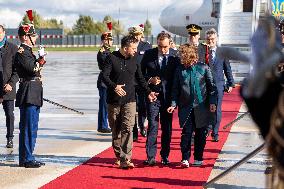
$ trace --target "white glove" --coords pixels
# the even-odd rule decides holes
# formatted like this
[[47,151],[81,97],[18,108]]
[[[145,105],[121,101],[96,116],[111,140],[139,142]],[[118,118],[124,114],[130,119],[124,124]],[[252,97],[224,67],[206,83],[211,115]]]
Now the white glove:
[[45,57],[47,55],[47,51],[46,53],[45,50],[43,46],[41,44],[39,47],[38,53],[39,57]]

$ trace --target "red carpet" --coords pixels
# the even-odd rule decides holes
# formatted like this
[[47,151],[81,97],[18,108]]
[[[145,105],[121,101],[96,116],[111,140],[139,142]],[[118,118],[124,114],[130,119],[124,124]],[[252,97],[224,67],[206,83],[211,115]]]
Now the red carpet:
[[[106,150],[81,165],[43,186],[41,189],[51,189],[55,188],[66,189],[76,188],[80,189],[107,188],[129,188],[133,189],[144,188],[195,188],[202,188],[202,185],[207,181],[216,159],[222,148],[227,138],[230,128],[224,131],[221,127],[236,118],[238,112],[242,102],[239,96],[238,87],[229,95],[225,95],[223,103],[223,116],[220,131],[220,141],[216,143],[211,142],[211,137],[208,138],[204,155],[204,165],[201,167],[192,167],[185,169],[180,167],[181,156],[180,147],[180,136],[181,130],[179,127],[176,113],[174,116],[170,158],[171,164],[169,167],[162,167],[160,163],[159,150],[157,156],[158,164],[154,167],[145,167],[142,162],[146,159],[145,146],[145,138],[140,137],[138,143],[135,143],[133,154],[133,161],[137,167],[132,170],[122,170],[113,165],[115,160],[112,148]],[[158,140],[160,143],[160,138]]]

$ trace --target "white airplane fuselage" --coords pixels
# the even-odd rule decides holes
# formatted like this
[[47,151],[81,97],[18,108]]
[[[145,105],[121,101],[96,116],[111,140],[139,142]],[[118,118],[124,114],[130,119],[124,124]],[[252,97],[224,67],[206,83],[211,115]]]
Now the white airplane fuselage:
[[174,34],[182,36],[188,36],[187,29],[186,31],[186,26],[190,24],[196,24],[203,27],[202,34],[208,29],[214,27],[216,30],[218,26],[218,22],[217,18],[211,17],[212,9],[212,0],[179,0],[164,9],[161,13],[159,21],[162,27],[166,30]]

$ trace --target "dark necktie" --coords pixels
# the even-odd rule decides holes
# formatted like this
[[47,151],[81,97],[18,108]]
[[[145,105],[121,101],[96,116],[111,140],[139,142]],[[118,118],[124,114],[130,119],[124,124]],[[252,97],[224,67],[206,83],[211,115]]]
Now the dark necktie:
[[166,67],[167,61],[167,57],[165,56],[163,56],[161,68],[161,79],[163,80],[165,77]]
[[215,50],[211,49],[210,51],[209,60],[210,64],[213,65],[214,65],[215,55]]

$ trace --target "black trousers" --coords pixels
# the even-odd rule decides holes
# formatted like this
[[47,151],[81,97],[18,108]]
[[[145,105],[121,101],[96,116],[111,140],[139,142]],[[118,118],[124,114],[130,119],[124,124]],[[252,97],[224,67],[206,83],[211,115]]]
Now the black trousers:
[[4,100],[3,103],[2,103],[6,118],[6,123],[7,131],[6,138],[9,139],[13,139],[14,135],[13,136],[14,128],[14,100]]
[[205,127],[200,128],[196,128],[195,119],[194,110],[191,111],[190,117],[187,121],[183,128],[181,136],[181,143],[180,143],[182,155],[182,160],[189,160],[191,155],[191,140],[193,132],[195,132],[194,139],[194,160],[197,160],[202,161],[203,159],[203,154],[206,142],[206,132],[207,128]]

